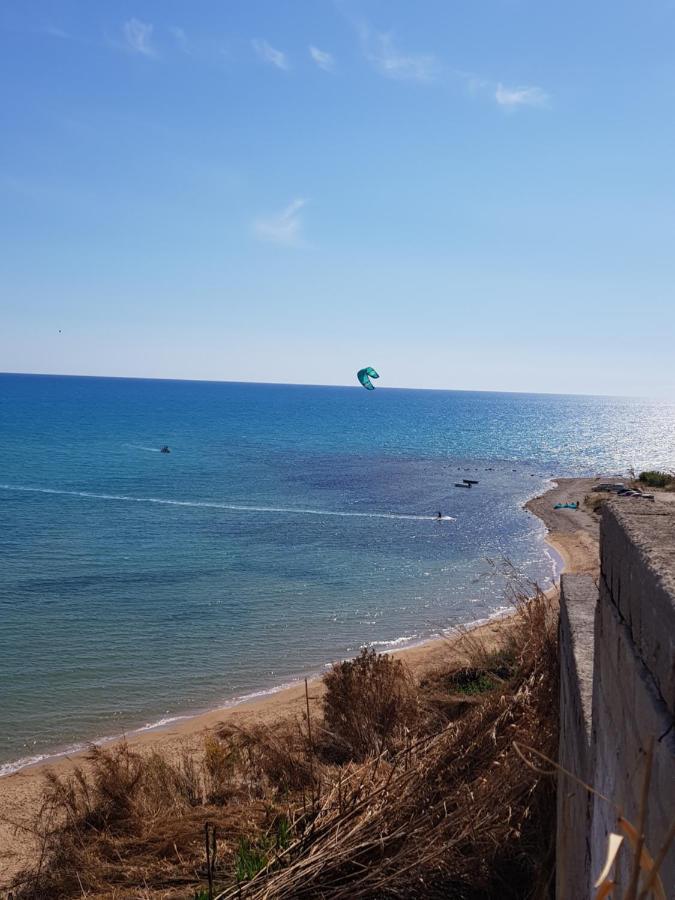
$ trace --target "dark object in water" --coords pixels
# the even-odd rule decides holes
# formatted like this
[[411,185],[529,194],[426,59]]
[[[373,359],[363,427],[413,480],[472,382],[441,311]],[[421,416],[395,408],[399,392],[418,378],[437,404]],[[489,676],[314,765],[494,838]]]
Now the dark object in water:
[[480,482],[477,480],[467,479],[463,479],[464,483],[469,486],[478,484]]
[[170,453],[171,451],[168,445],[164,445],[160,448],[160,452],[166,454]]
[[454,485],[455,487],[471,489],[471,483],[455,483]]

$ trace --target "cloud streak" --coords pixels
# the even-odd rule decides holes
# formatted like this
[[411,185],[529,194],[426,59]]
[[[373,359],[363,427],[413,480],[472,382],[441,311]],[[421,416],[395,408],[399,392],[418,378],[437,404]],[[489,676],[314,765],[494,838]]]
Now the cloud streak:
[[50,25],[48,25],[43,29],[43,33],[51,37],[63,40],[73,40],[72,35],[59,27]]
[[144,56],[153,58],[158,55],[152,43],[153,24],[145,23],[135,18],[132,18],[124,23],[123,28],[124,43],[127,50]]
[[359,36],[364,55],[373,68],[382,75],[391,79],[413,81],[427,83],[437,80],[441,71],[441,65],[434,54],[407,53],[400,50],[395,43],[391,33],[373,32],[367,24],[361,23],[356,26]]
[[190,52],[188,39],[184,29],[178,26],[170,26],[169,30],[178,48],[184,53],[189,54]]
[[287,71],[290,67],[286,54],[279,50],[273,47],[266,40],[253,39],[252,45],[256,53],[261,60],[281,70]]
[[279,214],[256,219],[253,224],[253,233],[260,240],[284,246],[295,247],[302,246],[302,220],[300,214],[307,201],[301,198],[296,198]]
[[329,72],[333,72],[335,67],[335,61],[333,55],[310,44],[309,49],[310,56],[317,66],[324,71]]
[[509,88],[500,83],[496,87],[494,94],[494,99],[499,106],[510,111],[514,111],[523,106],[541,108],[548,107],[550,99],[548,94],[544,90],[536,86],[520,87]]

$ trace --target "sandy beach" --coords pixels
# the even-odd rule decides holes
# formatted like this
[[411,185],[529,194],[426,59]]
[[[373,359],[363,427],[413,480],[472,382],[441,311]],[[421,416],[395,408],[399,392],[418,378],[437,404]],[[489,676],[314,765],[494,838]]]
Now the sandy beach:
[[[56,757],[0,779],[0,887],[6,886],[31,856],[34,851],[31,835],[24,827],[39,808],[45,770],[49,769],[61,775],[66,775],[79,765],[86,765],[86,750],[72,755]],[[135,748],[146,749],[156,747],[165,750],[180,746],[198,747],[209,730],[224,722],[243,725],[255,722],[270,722],[281,717],[299,717],[304,713],[305,689],[303,682],[231,707],[217,709],[177,721],[162,729],[130,734],[127,741]],[[548,530],[547,540],[563,558],[565,571],[598,575],[598,518],[587,510],[553,510],[554,503],[582,500],[597,479],[576,479],[561,479],[545,494],[528,502],[526,508],[543,520]],[[461,659],[463,651],[461,633],[399,651],[395,655],[403,658],[417,677],[449,658]],[[504,620],[496,619],[474,629],[488,642],[498,638]],[[309,683],[310,704],[316,709],[321,698],[322,684],[318,678]]]

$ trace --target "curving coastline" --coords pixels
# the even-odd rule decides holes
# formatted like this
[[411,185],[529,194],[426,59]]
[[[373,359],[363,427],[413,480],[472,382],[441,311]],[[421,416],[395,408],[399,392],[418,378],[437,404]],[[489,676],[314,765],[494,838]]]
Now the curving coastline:
[[[168,721],[138,729],[125,738],[138,749],[199,747],[205,733],[225,721],[243,725],[259,722],[268,723],[280,718],[302,716],[305,702],[304,680],[282,685],[254,696],[249,696],[200,714],[173,717]],[[39,808],[44,773],[49,769],[63,775],[86,762],[86,746],[79,750],[51,756],[0,778],[0,886],[12,878],[32,851],[30,835],[15,826]],[[598,564],[597,546],[598,524],[594,516],[585,510],[553,510],[554,503],[575,499],[582,500],[595,479],[559,479],[541,496],[528,500],[524,507],[542,520],[547,528],[546,540],[563,559],[564,571],[596,573]],[[389,652],[404,659],[415,675],[434,668],[442,659],[447,662],[449,656],[462,659],[462,634],[428,640],[419,644]],[[472,626],[471,630],[488,642],[498,639],[505,614],[499,612],[495,617]],[[323,688],[320,677],[316,675],[309,679],[310,701],[315,706],[320,702]]]
[[[596,576],[599,571],[598,543],[599,539],[599,521],[597,516],[584,505],[584,498],[599,479],[595,478],[557,478],[551,489],[543,494],[528,501],[524,506],[543,521],[547,529],[546,540],[559,554],[563,559],[565,572]],[[554,509],[555,504],[579,501],[580,509]]]

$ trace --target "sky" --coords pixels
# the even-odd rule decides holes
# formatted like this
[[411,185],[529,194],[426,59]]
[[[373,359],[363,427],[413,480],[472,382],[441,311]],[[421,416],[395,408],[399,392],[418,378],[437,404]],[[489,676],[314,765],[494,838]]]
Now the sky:
[[376,366],[383,386],[675,397],[675,0],[596,1],[495,0],[128,0],[2,0],[0,9],[0,371],[339,384],[351,384],[360,366]]

